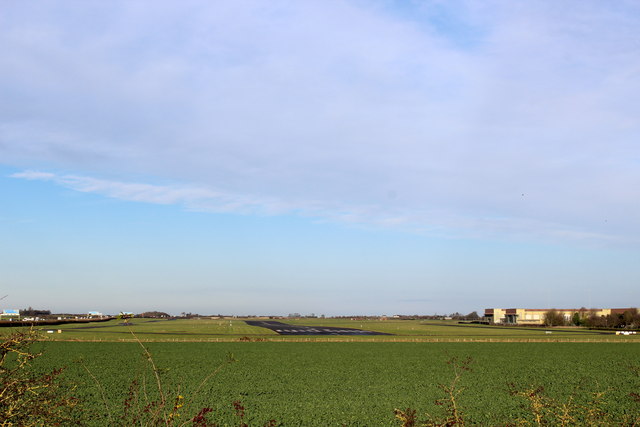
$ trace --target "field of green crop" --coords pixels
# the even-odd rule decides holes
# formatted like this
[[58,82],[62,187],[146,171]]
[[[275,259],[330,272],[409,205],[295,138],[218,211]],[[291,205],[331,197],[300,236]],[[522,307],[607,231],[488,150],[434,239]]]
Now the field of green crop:
[[[462,324],[452,321],[382,320],[318,319],[283,320],[283,322],[296,325],[345,327],[369,330],[394,334],[387,336],[312,336],[308,337],[292,336],[281,336],[268,329],[248,325],[241,319],[200,319],[159,320],[151,319],[131,319],[132,326],[124,326],[122,320],[112,320],[107,322],[83,324],[70,324],[41,328],[48,340],[113,341],[133,341],[137,338],[144,342],[177,342],[200,341],[208,342],[235,341],[242,337],[271,341],[436,341],[573,341],[640,342],[640,335],[630,336],[617,336],[611,332],[593,331],[581,328],[554,328],[508,327]],[[59,330],[63,333],[46,333],[47,330]]]
[[[640,346],[636,343],[469,343],[315,342],[242,342],[220,343],[191,342],[181,343],[153,342],[146,344],[162,374],[162,384],[171,396],[183,395],[185,405],[180,411],[185,421],[203,407],[215,409],[211,418],[223,425],[234,425],[232,402],[240,400],[246,409],[246,421],[251,425],[260,425],[272,418],[284,425],[305,426],[374,425],[397,425],[393,415],[394,408],[414,407],[420,412],[436,413],[443,409],[432,404],[442,394],[437,385],[452,380],[451,366],[446,363],[452,356],[473,358],[472,371],[463,375],[460,402],[468,420],[483,425],[504,424],[527,414],[523,401],[508,394],[508,383],[512,382],[522,389],[543,384],[548,395],[564,401],[571,396],[577,401],[588,402],[592,392],[603,391],[606,410],[618,415],[639,410],[628,394],[640,389],[639,378],[628,369],[629,364],[640,365]],[[152,399],[156,388],[149,364],[142,355],[142,347],[137,343],[121,342],[60,342],[50,341],[37,344],[44,353],[36,362],[37,369],[67,366],[63,377],[77,386],[75,393],[84,403],[80,409],[89,426],[111,424],[108,414],[115,418],[120,414],[132,380],[137,379]],[[239,361],[224,366],[196,392],[199,386],[225,359],[229,352]]]

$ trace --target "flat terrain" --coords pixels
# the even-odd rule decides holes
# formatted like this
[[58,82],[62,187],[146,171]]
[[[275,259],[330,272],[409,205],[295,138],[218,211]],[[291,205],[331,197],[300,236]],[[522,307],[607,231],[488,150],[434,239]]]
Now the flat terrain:
[[[164,389],[170,397],[184,396],[181,412],[184,421],[204,407],[213,408],[212,419],[223,425],[238,425],[233,416],[232,401],[241,401],[246,409],[246,421],[251,425],[261,425],[271,418],[287,426],[398,425],[393,416],[394,408],[416,408],[421,415],[427,412],[438,415],[443,407],[434,405],[434,400],[443,396],[438,384],[449,383],[453,376],[451,366],[445,363],[453,357],[472,357],[471,371],[464,374],[460,385],[465,388],[458,400],[468,420],[483,425],[504,425],[508,421],[527,417],[525,400],[509,395],[509,382],[520,390],[543,385],[545,394],[567,403],[569,399],[589,406],[595,392],[603,392],[603,408],[611,414],[638,413],[638,406],[628,395],[640,388],[639,378],[628,369],[629,365],[640,366],[640,345],[633,343],[546,343],[342,342],[272,342],[180,343],[155,342],[146,344],[160,372]],[[152,400],[157,393],[149,362],[143,356],[139,343],[117,342],[51,342],[38,343],[44,355],[35,361],[38,369],[66,366],[63,377],[77,386],[75,393],[83,402],[82,415],[89,425],[110,425],[108,414],[117,420],[133,379]],[[223,364],[230,352],[239,361]],[[221,364],[222,368],[214,375],[209,377]]]
[[453,321],[325,319],[286,319],[278,321],[294,326],[305,326],[316,329],[321,327],[364,330],[391,335],[375,335],[351,334],[347,336],[328,335],[324,336],[299,334],[288,336],[280,335],[273,330],[247,324],[245,320],[253,321],[261,319],[213,319],[198,318],[194,319],[159,320],[153,319],[131,319],[127,325],[121,319],[95,324],[73,324],[39,328],[49,340],[78,341],[134,341],[138,339],[144,342],[218,342],[237,341],[242,338],[254,340],[279,341],[340,341],[441,342],[466,342],[470,341],[489,342],[548,342],[552,341],[577,342],[640,342],[640,335],[624,336],[616,336],[612,331],[595,331],[579,328],[553,328],[507,327],[470,324],[460,324]]
[[258,321],[249,320],[245,321],[248,325],[261,327],[275,332],[280,335],[319,335],[345,336],[381,335],[391,335],[387,333],[353,328],[338,327],[316,326],[292,325],[277,321]]
[[[372,331],[390,335],[278,335],[276,331],[249,324],[243,319],[157,319],[114,320],[100,324],[60,325],[55,329],[43,328],[43,340],[36,345],[44,354],[35,361],[35,368],[43,371],[65,366],[63,378],[77,387],[74,394],[84,402],[80,414],[89,425],[107,425],[119,417],[132,382],[136,381],[139,396],[158,397],[150,363],[143,355],[142,344],[148,348],[160,373],[164,390],[171,400],[183,395],[181,417],[191,417],[204,407],[213,408],[211,419],[222,425],[238,425],[231,403],[240,400],[246,409],[245,421],[252,425],[261,425],[273,418],[284,425],[325,426],[356,425],[361,426],[398,425],[393,415],[393,409],[415,408],[420,413],[440,414],[444,407],[434,405],[435,400],[444,396],[438,385],[449,383],[453,377],[452,366],[446,363],[453,357],[472,358],[472,371],[464,373],[460,385],[465,389],[458,400],[468,420],[481,425],[503,425],[530,416],[524,400],[509,394],[510,382],[520,391],[542,386],[545,394],[562,403],[570,402],[593,408],[594,392],[602,393],[603,409],[619,418],[640,412],[640,404],[634,403],[629,393],[640,391],[640,379],[630,367],[640,367],[640,337],[574,328],[524,328],[461,324],[451,321],[324,319],[281,320],[295,330],[333,328]],[[228,354],[233,354],[237,362],[225,364]]]

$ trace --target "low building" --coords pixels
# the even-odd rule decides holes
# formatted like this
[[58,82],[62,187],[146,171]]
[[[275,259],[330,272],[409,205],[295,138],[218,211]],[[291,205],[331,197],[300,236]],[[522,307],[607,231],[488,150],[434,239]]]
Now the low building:
[[19,310],[15,309],[4,309],[0,314],[0,318],[7,318],[12,319],[19,318],[20,314]]
[[567,323],[571,322],[574,315],[578,313],[581,318],[586,318],[592,316],[605,316],[613,314],[621,314],[633,308],[598,308],[588,309],[584,308],[576,309],[537,309],[515,308],[504,309],[500,308],[486,308],[484,315],[484,320],[494,324],[529,325],[543,325],[545,322],[545,317],[546,313],[552,310],[563,316]]

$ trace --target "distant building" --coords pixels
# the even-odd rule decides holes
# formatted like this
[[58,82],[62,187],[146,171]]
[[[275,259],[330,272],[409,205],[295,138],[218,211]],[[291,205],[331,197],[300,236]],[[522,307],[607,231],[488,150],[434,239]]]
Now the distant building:
[[604,308],[588,309],[584,308],[576,309],[536,309],[514,308],[505,309],[499,308],[486,308],[484,315],[484,320],[495,324],[528,325],[540,325],[544,324],[546,312],[553,310],[564,317],[565,321],[570,322],[574,315],[578,313],[580,317],[586,318],[593,315],[598,316],[606,316],[612,314],[621,314],[628,310],[634,310],[630,308]]
[[9,317],[11,318],[20,316],[20,314],[19,310],[15,309],[4,309],[0,315],[0,317]]
[[89,317],[103,317],[103,314],[101,312],[95,311],[89,311],[88,314]]

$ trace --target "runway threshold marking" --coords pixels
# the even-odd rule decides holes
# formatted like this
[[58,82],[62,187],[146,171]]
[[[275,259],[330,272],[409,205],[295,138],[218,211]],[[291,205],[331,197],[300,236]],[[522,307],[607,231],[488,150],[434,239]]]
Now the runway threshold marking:
[[388,333],[351,328],[335,327],[318,327],[298,325],[290,325],[282,322],[274,321],[256,321],[246,320],[245,323],[252,326],[262,327],[273,331],[281,335],[393,335]]

